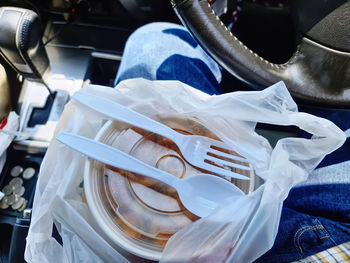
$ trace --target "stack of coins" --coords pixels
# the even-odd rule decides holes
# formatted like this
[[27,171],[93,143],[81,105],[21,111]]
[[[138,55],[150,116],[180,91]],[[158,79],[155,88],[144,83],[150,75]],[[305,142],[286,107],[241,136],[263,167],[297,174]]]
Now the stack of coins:
[[[25,187],[23,186],[23,179],[30,180],[35,174],[35,168],[29,167],[24,170],[21,166],[17,165],[11,169],[10,173],[13,178],[10,180],[8,184],[4,186],[2,190],[5,195],[0,202],[0,209],[6,209],[11,208],[12,210],[22,212],[26,207],[28,202],[23,196],[25,192]],[[23,178],[20,177],[21,173]]]

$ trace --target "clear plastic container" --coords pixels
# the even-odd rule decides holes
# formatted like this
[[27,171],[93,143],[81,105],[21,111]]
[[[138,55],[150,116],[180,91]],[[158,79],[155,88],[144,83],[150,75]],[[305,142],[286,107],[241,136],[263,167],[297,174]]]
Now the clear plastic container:
[[[94,218],[102,232],[103,236],[115,245],[141,258],[153,260],[159,260],[163,249],[169,238],[175,233],[198,218],[183,207],[174,189],[164,184],[152,179],[107,166],[94,160],[88,160],[86,165],[84,181],[84,188],[87,202]],[[108,121],[98,133],[96,139],[106,144],[111,145],[131,155],[148,164],[168,172],[180,178],[191,176],[199,172],[206,172],[195,167],[186,162],[175,144],[171,141],[153,133],[128,127],[124,124]],[[180,116],[158,116],[157,120],[178,131],[185,134],[196,134],[218,139],[215,135],[193,118]],[[250,180],[228,179],[246,193],[250,192],[254,186],[253,172],[234,169],[252,179]]]

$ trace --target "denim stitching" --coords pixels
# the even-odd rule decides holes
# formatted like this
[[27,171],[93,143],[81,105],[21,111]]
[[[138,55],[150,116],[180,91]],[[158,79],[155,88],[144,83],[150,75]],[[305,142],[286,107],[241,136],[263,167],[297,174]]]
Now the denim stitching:
[[324,231],[321,231],[327,234],[323,237],[319,239],[329,238],[334,244],[334,245],[338,245],[332,237],[333,236],[330,236],[328,232],[321,222],[317,219],[317,218],[313,221],[318,222],[316,223],[322,227],[321,229]]
[[315,230],[316,227],[314,226],[305,226],[297,230],[294,236],[294,244],[296,248],[297,249],[300,256],[302,256],[303,250],[300,244],[300,238],[302,234],[306,231],[311,230]]
[[332,237],[331,237],[327,231],[324,227],[319,220],[316,219],[313,221],[317,223],[317,225],[313,226],[304,226],[297,230],[294,236],[294,245],[300,257],[302,257],[304,252],[302,247],[300,244],[300,238],[305,231],[311,230],[315,231],[316,230],[321,230],[324,235],[322,236],[320,236],[317,234],[320,240],[328,238],[335,244],[336,244]]
[[330,237],[328,233],[324,227],[318,219],[317,218],[312,221],[316,224],[314,225],[318,227],[316,228],[322,231],[319,232],[322,232],[322,236],[321,237],[320,233],[317,232],[317,236],[321,239],[329,238]]
[[299,229],[298,230],[295,234],[294,237],[294,244],[296,248],[297,249],[300,256],[302,256],[302,253],[304,253],[302,246],[300,244],[300,238],[305,231],[312,230],[323,230],[327,233],[325,236],[321,237],[318,237],[321,239],[330,238],[329,234],[326,232],[324,226],[320,224],[319,224],[315,226],[305,226]]

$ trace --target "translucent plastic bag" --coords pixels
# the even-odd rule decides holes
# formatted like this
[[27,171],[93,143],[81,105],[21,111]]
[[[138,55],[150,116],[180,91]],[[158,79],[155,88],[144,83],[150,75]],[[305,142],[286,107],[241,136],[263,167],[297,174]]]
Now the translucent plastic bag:
[[9,113],[9,114],[0,124],[0,129],[4,131],[5,132],[0,132],[0,156],[2,156],[14,138],[15,136],[10,133],[15,132],[16,132],[18,128],[19,124],[19,118],[17,114],[13,111]]
[[17,114],[13,111],[9,113],[7,117],[2,120],[0,124],[0,129],[4,131],[5,132],[0,132],[0,172],[1,172],[5,163],[6,159],[6,151],[9,146],[13,140],[15,136],[10,133],[12,133],[17,131],[19,124],[19,118]]
[[[187,226],[173,236],[166,245],[161,262],[251,262],[266,252],[273,244],[278,228],[282,204],[293,186],[307,179],[308,174],[318,165],[325,155],[333,151],[342,145],[345,139],[344,133],[333,124],[327,120],[304,113],[299,113],[296,106],[283,83],[278,83],[262,91],[250,92],[237,92],[216,96],[210,96],[179,82],[173,81],[150,81],[142,79],[133,79],[122,82],[114,89],[92,85],[85,87],[82,91],[113,100],[148,116],[159,114],[181,114],[195,117],[228,145],[247,158],[253,166],[257,175],[264,179],[265,183],[253,192],[238,199],[229,200],[210,215]],[[82,200],[81,188],[85,157],[52,140],[42,165],[37,186],[30,229],[27,239],[25,258],[28,262],[127,262],[128,260],[101,236],[97,229],[86,204]],[[66,107],[55,133],[63,130],[94,138],[104,122],[104,117],[72,100]],[[255,125],[259,122],[283,125],[295,125],[313,135],[311,139],[291,138],[280,139],[273,150],[265,138],[255,133]],[[63,240],[63,247],[51,236],[54,222]]]

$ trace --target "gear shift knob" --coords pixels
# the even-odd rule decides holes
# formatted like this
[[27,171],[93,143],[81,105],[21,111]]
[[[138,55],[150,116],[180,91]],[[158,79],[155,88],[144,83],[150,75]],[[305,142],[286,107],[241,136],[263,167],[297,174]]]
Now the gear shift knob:
[[0,7],[0,53],[9,64],[20,74],[27,78],[39,80],[44,83],[43,78],[44,73],[49,69],[49,60],[42,41],[42,28],[39,16],[33,11],[26,9],[14,7]]

